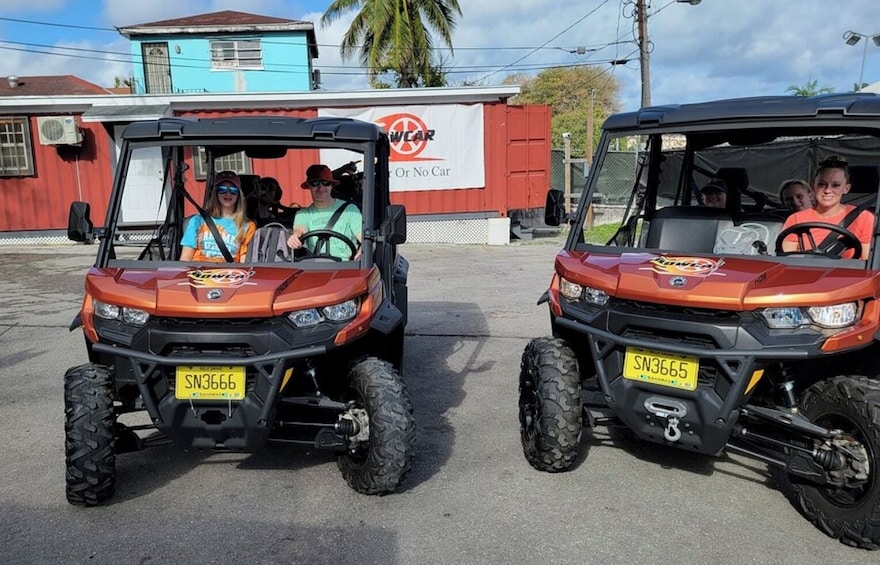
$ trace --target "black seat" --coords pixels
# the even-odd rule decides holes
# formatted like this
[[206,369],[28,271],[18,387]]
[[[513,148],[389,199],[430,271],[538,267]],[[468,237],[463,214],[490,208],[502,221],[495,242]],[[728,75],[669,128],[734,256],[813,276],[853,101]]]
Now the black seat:
[[[762,210],[766,200],[766,196],[754,190],[750,189],[748,173],[746,169],[741,167],[721,167],[716,171],[715,176],[724,180],[728,187],[727,206],[728,211],[735,216],[743,212],[754,212]],[[743,195],[749,196],[756,203],[744,206],[742,200]]]
[[719,230],[733,225],[732,215],[726,209],[692,206],[673,206],[657,210],[652,218],[645,242],[646,247],[651,248],[701,253],[712,253]]
[[874,165],[853,165],[848,167],[851,187],[850,194],[876,194],[880,188],[880,169]]

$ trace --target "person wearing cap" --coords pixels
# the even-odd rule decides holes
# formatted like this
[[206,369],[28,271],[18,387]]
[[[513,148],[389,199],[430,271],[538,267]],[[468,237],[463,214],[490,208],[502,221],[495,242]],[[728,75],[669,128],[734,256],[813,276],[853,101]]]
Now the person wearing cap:
[[[867,210],[863,210],[853,219],[846,218],[856,207],[852,205],[846,205],[841,202],[843,196],[851,190],[847,161],[840,157],[832,156],[820,162],[813,183],[813,191],[816,202],[814,207],[793,213],[788,217],[783,225],[782,230],[801,223],[816,222],[837,225],[845,228],[858,238],[861,244],[861,251],[856,258],[867,259],[874,226],[874,214]],[[822,242],[834,231],[812,227],[809,231],[816,246],[823,246]],[[799,250],[798,235],[790,234],[782,243],[782,250],[786,252],[795,252]],[[847,249],[839,255],[843,258],[854,258],[856,254],[853,249]],[[802,238],[804,246],[812,244],[806,238]]]
[[[306,178],[301,187],[310,191],[312,204],[296,213],[292,233],[287,242],[292,249],[301,249],[304,244],[300,238],[304,233],[317,230],[326,229],[335,212],[341,207],[346,206],[331,227],[332,231],[344,236],[357,246],[361,242],[362,216],[357,206],[333,197],[331,191],[339,183],[328,166],[321,164],[313,164],[306,170]],[[352,257],[351,250],[344,242],[336,238],[329,238],[329,255],[344,260],[360,258],[360,250]],[[315,253],[318,242],[317,238],[308,238],[305,243],[309,253]]]
[[701,199],[704,206],[715,208],[725,208],[727,203],[727,196],[728,190],[726,182],[719,178],[712,178],[700,191]]
[[[248,245],[252,238],[256,228],[255,224],[247,218],[240,177],[232,171],[222,171],[215,175],[205,212],[210,215],[223,242],[235,262],[241,261],[246,254]],[[189,217],[181,242],[182,247],[180,261],[194,261],[225,262],[226,260],[214,235],[202,216],[198,214]]]

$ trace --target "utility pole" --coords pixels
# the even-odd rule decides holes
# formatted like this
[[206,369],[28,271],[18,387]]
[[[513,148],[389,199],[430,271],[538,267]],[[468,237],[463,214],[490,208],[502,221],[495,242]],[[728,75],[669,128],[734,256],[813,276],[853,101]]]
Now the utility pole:
[[571,195],[572,191],[571,178],[571,132],[566,132],[562,134],[564,145],[564,207],[565,213],[570,216],[571,210]]
[[641,80],[641,107],[651,106],[651,93],[647,24],[648,15],[646,9],[645,0],[636,0],[636,12],[638,35],[640,58]]

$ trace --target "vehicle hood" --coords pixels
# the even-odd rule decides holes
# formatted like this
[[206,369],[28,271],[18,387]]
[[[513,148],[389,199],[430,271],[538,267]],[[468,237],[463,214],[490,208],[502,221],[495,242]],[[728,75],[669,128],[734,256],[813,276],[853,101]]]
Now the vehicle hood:
[[792,265],[762,258],[675,255],[648,253],[607,254],[561,251],[556,260],[556,272],[567,280],[602,290],[616,298],[686,306],[746,310],[762,307],[786,305],[799,306],[836,304],[876,295],[880,281],[873,271],[837,267]]
[[307,270],[287,268],[253,267],[166,268],[152,269],[120,268],[91,268],[86,277],[86,292],[94,298],[112,304],[142,309],[153,315],[189,317],[275,316],[295,310],[338,303],[363,294],[379,279],[378,270],[338,269]]

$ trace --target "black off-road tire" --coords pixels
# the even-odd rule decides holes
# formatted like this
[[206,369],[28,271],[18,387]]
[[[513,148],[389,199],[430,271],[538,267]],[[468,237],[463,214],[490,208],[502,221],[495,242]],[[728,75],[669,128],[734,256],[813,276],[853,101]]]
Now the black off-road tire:
[[81,506],[95,506],[114,495],[116,474],[116,458],[114,450],[116,417],[113,411],[112,386],[108,368],[99,365],[88,364],[68,369],[64,381],[65,418],[66,486],[66,495],[69,503]]
[[568,470],[578,458],[583,422],[583,411],[580,376],[576,355],[564,340],[545,337],[532,340],[525,349],[522,357],[519,388],[519,416],[521,428],[521,441],[524,454],[529,463],[538,470],[550,472],[560,472]]
[[354,400],[357,407],[365,409],[369,422],[369,441],[358,444],[338,458],[338,467],[349,486],[361,494],[379,495],[393,492],[410,469],[413,456],[416,430],[412,407],[403,382],[390,363],[376,358],[368,358],[353,365],[350,371],[348,399]]
[[864,446],[868,454],[869,474],[867,482],[858,489],[846,489],[815,485],[795,480],[786,473],[774,473],[780,489],[798,510],[822,531],[848,545],[868,549],[880,549],[880,382],[859,376],[840,376],[814,384],[806,391],[799,403],[802,414],[818,424],[831,429],[840,429],[853,436]]

